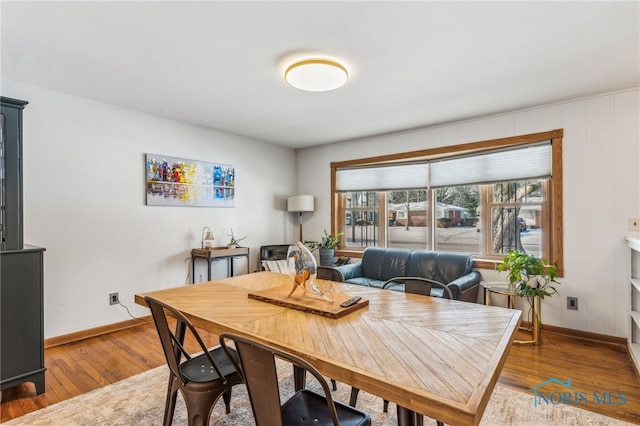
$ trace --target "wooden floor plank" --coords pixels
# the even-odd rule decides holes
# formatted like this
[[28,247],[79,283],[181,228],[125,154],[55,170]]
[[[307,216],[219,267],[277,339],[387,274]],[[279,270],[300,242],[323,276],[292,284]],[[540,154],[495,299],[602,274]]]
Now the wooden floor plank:
[[[46,393],[36,397],[33,383],[24,384],[3,392],[0,408],[0,423],[21,416],[29,412],[118,381],[161,365],[165,362],[153,322],[73,343],[45,349],[46,381]],[[501,384],[532,394],[531,388],[553,377],[562,380],[571,379],[573,388],[586,392],[625,392],[628,403],[620,405],[590,404],[579,407],[640,425],[640,379],[628,354],[624,348],[546,332],[542,332],[543,344],[539,346],[513,345],[499,380]],[[206,332],[201,332],[206,344],[213,347],[217,342],[217,336]],[[187,346],[193,351],[196,347],[193,339],[187,339]]]

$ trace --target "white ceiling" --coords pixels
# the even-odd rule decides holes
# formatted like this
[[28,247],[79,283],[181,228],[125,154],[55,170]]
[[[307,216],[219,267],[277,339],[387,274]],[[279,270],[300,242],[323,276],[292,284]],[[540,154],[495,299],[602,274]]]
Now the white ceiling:
[[[640,2],[343,2],[164,2],[13,2],[1,1],[1,77],[295,148],[364,137],[525,107],[586,94],[640,84]],[[282,72],[292,60],[309,55],[340,60],[350,71],[350,81],[339,90],[323,93],[302,92],[285,84]]]

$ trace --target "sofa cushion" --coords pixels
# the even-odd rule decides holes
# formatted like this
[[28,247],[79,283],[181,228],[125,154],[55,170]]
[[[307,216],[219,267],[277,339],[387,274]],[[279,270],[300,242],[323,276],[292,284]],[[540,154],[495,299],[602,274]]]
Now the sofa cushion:
[[363,286],[379,288],[383,288],[382,287],[385,282],[385,281],[378,280],[367,277],[356,277],[344,281],[347,283],[354,284],[355,284]]
[[287,260],[262,260],[262,266],[263,270],[277,272],[285,274],[289,274],[289,268]]
[[286,260],[290,244],[277,244],[273,245],[267,245],[261,246],[259,251],[258,266],[257,270],[265,270],[265,265],[262,261],[267,261]]
[[369,247],[365,249],[361,263],[362,267],[362,276],[383,282],[391,278],[399,276],[407,276],[407,267],[412,251],[408,249],[404,249]]
[[471,272],[473,265],[473,258],[467,254],[426,251],[419,250],[412,253],[407,272],[407,276],[417,276],[432,279],[444,283],[450,283],[458,278]]
[[[394,282],[384,288],[389,290],[401,292],[405,292],[405,284],[401,282]],[[443,298],[445,297],[444,293],[444,289],[434,286],[430,288],[429,296]],[[456,299],[456,292],[453,298]],[[453,289],[451,293],[454,293]],[[423,293],[418,293],[421,294]]]

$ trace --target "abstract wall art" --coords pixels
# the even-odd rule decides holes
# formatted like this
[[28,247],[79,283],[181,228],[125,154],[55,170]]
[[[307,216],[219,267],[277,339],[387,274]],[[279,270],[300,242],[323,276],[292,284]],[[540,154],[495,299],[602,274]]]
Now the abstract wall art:
[[228,165],[153,154],[145,154],[146,204],[156,206],[218,207],[234,207],[235,191],[235,170],[233,166]]

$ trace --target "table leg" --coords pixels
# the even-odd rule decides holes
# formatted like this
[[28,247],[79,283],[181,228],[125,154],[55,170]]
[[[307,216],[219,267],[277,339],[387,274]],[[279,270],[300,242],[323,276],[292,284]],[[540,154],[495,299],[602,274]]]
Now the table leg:
[[398,426],[423,426],[423,416],[413,411],[397,405],[397,418]]
[[540,333],[539,329],[540,317],[540,297],[533,297],[533,311],[532,315],[533,327],[533,340],[535,345],[538,345],[540,342]]

